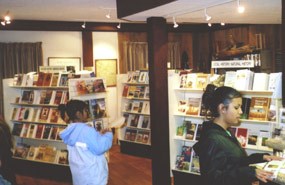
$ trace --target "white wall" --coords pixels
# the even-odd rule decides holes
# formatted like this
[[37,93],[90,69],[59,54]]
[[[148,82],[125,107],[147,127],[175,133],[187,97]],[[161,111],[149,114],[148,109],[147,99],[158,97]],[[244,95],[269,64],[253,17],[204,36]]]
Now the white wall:
[[[97,59],[117,59],[117,71],[119,71],[118,52],[118,37],[116,32],[93,32],[93,62]],[[117,87],[109,87],[108,89],[106,105],[108,110],[108,113],[110,117],[110,121],[114,120],[119,116],[118,113],[118,104],[117,91]]]
[[81,32],[74,32],[54,31],[0,31],[0,42],[42,42],[43,53],[44,65],[47,65],[48,57],[78,57],[82,58],[82,36]]
[[[81,32],[51,31],[0,31],[0,42],[42,42],[44,65],[47,65],[48,57],[80,57],[82,62],[82,36]],[[94,60],[97,59],[118,59],[118,38],[116,32],[93,32],[93,52]],[[107,107],[110,118],[111,121],[117,118],[118,114],[117,113],[117,87],[109,87],[107,95]]]

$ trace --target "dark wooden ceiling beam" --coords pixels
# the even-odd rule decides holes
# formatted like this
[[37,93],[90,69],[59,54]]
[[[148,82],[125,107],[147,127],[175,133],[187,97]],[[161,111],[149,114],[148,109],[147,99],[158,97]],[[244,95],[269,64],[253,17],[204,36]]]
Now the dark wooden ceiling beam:
[[117,16],[118,18],[122,18],[147,10],[163,5],[168,3],[176,1],[177,0],[116,0],[117,8]]

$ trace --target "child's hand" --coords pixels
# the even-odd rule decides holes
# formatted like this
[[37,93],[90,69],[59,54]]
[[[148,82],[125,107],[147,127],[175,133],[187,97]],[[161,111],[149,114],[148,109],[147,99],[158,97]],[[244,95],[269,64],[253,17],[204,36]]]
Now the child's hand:
[[279,160],[283,160],[284,158],[278,156],[268,155],[264,155],[263,158],[265,161]]
[[100,132],[101,134],[105,134],[107,132],[112,132],[111,128],[104,128],[106,129],[102,129]]

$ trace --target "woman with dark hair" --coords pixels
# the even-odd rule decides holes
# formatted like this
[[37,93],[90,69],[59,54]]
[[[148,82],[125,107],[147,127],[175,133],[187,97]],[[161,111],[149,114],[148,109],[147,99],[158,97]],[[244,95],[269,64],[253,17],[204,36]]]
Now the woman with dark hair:
[[282,158],[263,153],[253,154],[248,156],[245,151],[241,146],[237,139],[229,130],[233,126],[240,126],[240,117],[242,113],[241,107],[242,105],[242,95],[236,90],[230,87],[223,86],[218,88],[210,83],[206,88],[206,90],[202,97],[202,102],[207,110],[207,118],[210,120],[203,122],[200,141],[193,146],[194,150],[199,156],[201,176],[204,185],[249,185],[258,180],[266,183],[269,180],[272,173],[248,165],[250,164],[280,159]]
[[67,145],[68,152],[69,165],[71,170],[73,182],[74,185],[106,185],[108,181],[108,165],[107,160],[104,154],[106,152],[111,148],[112,144],[113,135],[111,129],[101,129],[101,132],[97,131],[92,127],[86,124],[88,117],[89,110],[87,105],[84,101],[76,100],[70,100],[66,105],[62,104],[58,106],[63,120],[68,120],[70,123],[67,128],[60,132],[60,136],[65,144]]
[[15,185],[16,183],[16,179],[13,167],[12,160],[12,155],[13,155],[12,151],[13,145],[13,141],[9,125],[6,123],[4,119],[0,118],[0,174],[2,177],[0,180],[0,185],[3,180],[3,179],[9,182],[10,183],[5,183],[7,184],[12,183],[10,184]]

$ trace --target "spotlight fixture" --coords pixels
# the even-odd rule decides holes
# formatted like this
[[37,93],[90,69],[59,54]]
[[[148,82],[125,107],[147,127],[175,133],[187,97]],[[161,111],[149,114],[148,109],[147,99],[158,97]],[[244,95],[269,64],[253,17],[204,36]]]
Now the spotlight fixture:
[[245,9],[245,7],[240,5],[240,0],[237,0],[237,6],[238,4],[237,10],[238,8],[238,13],[244,13]]
[[11,19],[9,15],[9,11],[8,10],[5,16],[4,15],[4,19],[5,20],[1,21],[1,25],[5,26],[6,24],[10,24],[11,23]]
[[110,15],[111,11],[109,8],[108,13],[107,15],[106,13],[106,18],[110,19],[111,17],[111,13]]
[[206,19],[206,21],[210,21],[212,17],[207,14],[207,9],[205,7],[204,11]]
[[176,21],[174,16],[173,19],[173,27],[176,28],[179,26]]
[[210,27],[213,25],[209,22],[208,25]]
[[121,24],[120,22],[117,26],[118,30],[119,29],[121,28]]
[[86,22],[84,20],[84,22],[81,26],[84,30],[86,27]]
[[225,26],[225,23],[223,22],[219,23],[222,25],[220,26]]

